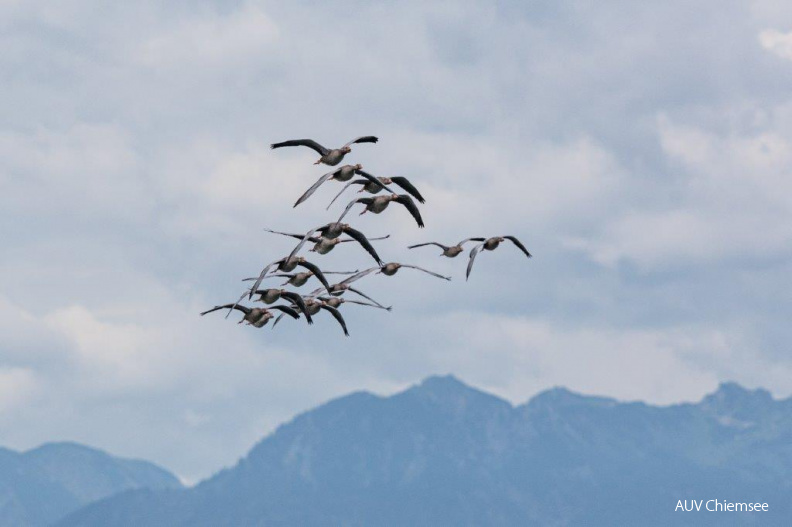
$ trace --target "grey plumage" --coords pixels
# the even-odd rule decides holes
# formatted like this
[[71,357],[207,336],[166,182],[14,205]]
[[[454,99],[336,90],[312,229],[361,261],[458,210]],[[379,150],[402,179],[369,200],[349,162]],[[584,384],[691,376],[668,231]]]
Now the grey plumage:
[[327,165],[334,166],[341,162],[346,154],[351,152],[350,145],[358,143],[376,143],[379,139],[374,136],[363,136],[350,141],[341,147],[334,149],[330,149],[311,139],[304,139],[290,140],[272,144],[270,148],[275,149],[284,147],[301,146],[305,146],[310,148],[317,152],[321,157],[314,164],[322,163]]
[[356,204],[360,203],[366,205],[361,215],[367,212],[371,212],[375,214],[379,214],[385,210],[391,202],[395,201],[403,205],[413,217],[420,228],[425,227],[420,212],[410,196],[404,195],[391,194],[383,196],[377,196],[373,198],[359,198],[350,202],[338,220],[339,223],[345,216]]
[[467,238],[461,241],[457,245],[448,246],[435,242],[429,242],[408,246],[409,249],[419,248],[425,246],[434,245],[440,247],[443,251],[440,255],[453,258],[463,252],[463,245],[469,241],[485,241],[485,238],[481,237],[475,237],[473,238]]
[[523,252],[529,259],[533,256],[530,253],[520,241],[515,236],[495,236],[487,239],[483,242],[473,248],[470,253],[466,273],[466,280],[468,279],[472,270],[475,259],[481,250],[493,251],[505,240],[509,240]]

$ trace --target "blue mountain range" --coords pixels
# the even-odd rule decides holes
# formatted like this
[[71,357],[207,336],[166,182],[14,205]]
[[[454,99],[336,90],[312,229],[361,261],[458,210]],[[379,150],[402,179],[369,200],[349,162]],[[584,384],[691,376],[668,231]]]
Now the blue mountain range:
[[[576,394],[561,388],[547,390],[520,406],[470,387],[451,376],[429,378],[420,384],[390,397],[355,392],[300,415],[261,441],[236,465],[191,488],[154,488],[127,491],[96,501],[66,516],[57,524],[62,527],[328,525],[446,526],[681,525],[792,525],[792,399],[776,400],[765,390],[747,390],[734,383],[724,384],[700,402],[661,407]],[[677,507],[682,500],[690,507],[692,500],[768,503],[767,512],[684,512]]]
[[124,491],[137,488],[168,489],[182,488],[180,482],[169,472],[145,461],[116,458],[98,450],[72,443],[50,443],[22,453],[0,447],[0,527],[35,527],[49,525],[87,504]]

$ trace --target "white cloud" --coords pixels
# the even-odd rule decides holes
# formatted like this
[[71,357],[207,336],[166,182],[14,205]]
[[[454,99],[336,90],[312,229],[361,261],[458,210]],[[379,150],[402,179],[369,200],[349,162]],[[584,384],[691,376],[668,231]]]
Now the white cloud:
[[773,29],[766,29],[759,33],[759,41],[762,47],[782,58],[792,60],[792,32],[786,33]]
[[248,3],[225,14],[204,7],[198,14],[178,20],[175,24],[162,32],[152,36],[142,43],[138,52],[138,58],[144,65],[160,68],[180,68],[187,64],[210,66],[232,67],[254,56],[266,57],[274,51],[272,44],[277,41],[279,33],[277,26],[264,11],[252,3]]
[[30,132],[0,131],[0,154],[4,159],[4,169],[0,175],[5,191],[3,202],[9,212],[24,214],[36,213],[43,216],[68,214],[82,218],[114,216],[125,219],[147,213],[151,205],[146,200],[146,180],[127,132],[117,125],[78,123],[66,130],[56,131],[40,128]]
[[669,161],[669,168],[662,186],[675,186],[674,201],[660,208],[650,203],[650,210],[636,210],[632,204],[624,203],[621,212],[608,219],[608,226],[593,240],[570,240],[570,246],[587,250],[595,261],[611,266],[623,261],[632,261],[647,270],[704,264],[731,259],[760,261],[786,254],[792,239],[792,136],[787,132],[786,113],[782,107],[768,112],[772,117],[756,131],[745,133],[737,131],[712,131],[699,127],[678,124],[663,116],[657,121],[660,144]]
[[0,416],[3,420],[10,421],[9,417],[22,408],[39,389],[38,383],[34,371],[23,368],[0,368]]

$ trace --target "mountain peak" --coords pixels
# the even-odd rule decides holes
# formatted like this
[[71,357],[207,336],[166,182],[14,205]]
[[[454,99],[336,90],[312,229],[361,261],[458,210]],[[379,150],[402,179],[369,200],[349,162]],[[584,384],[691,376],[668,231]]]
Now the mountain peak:
[[488,411],[497,407],[507,410],[512,408],[510,403],[498,397],[469,386],[451,374],[446,375],[436,375],[428,377],[419,384],[414,386],[390,398],[396,401],[408,399],[438,407],[442,407],[454,413],[459,414],[471,411]]
[[474,389],[464,383],[452,374],[448,374],[444,375],[433,375],[426,378],[417,385],[421,388],[433,390],[439,389],[448,390],[471,390]]
[[727,404],[748,401],[765,402],[769,402],[773,400],[771,393],[763,388],[751,389],[746,388],[733,381],[727,381],[720,384],[715,392],[703,398],[705,402],[709,401],[715,403]]
[[72,453],[87,454],[103,456],[108,456],[110,455],[101,450],[74,442],[68,441],[59,441],[57,442],[52,442],[44,443],[26,452],[26,454],[34,455],[46,453]]
[[722,382],[715,392],[704,397],[701,403],[703,408],[717,415],[754,420],[756,416],[761,415],[771,408],[774,400],[770,392],[762,388],[754,389],[748,389],[735,382]]
[[554,387],[538,393],[524,405],[533,410],[545,408],[557,408],[584,405],[595,406],[613,406],[619,403],[615,400],[610,398],[584,395],[571,391],[563,387]]
[[505,402],[501,399],[493,395],[477,389],[463,382],[450,373],[446,375],[434,375],[426,378],[417,385],[415,385],[402,393],[409,394],[427,396],[434,399],[478,398],[489,399],[496,399],[500,401]]

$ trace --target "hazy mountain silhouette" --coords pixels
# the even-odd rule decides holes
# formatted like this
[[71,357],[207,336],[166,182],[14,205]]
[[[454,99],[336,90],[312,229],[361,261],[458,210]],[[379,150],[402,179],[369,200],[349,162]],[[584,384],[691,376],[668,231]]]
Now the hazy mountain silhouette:
[[0,527],[28,527],[49,525],[71,512],[91,502],[126,490],[146,487],[155,489],[180,488],[181,484],[172,474],[148,462],[116,458],[98,450],[72,443],[51,443],[23,453],[0,448]]
[[[738,524],[787,525],[792,517],[792,401],[775,401],[768,392],[726,383],[699,403],[659,407],[580,395],[558,388],[541,393],[526,404],[515,407],[499,398],[474,389],[449,376],[429,378],[419,385],[389,398],[354,392],[296,417],[255,446],[242,461],[191,489],[163,491],[131,491],[91,504],[61,521],[63,527],[266,525],[659,525],[679,524],[720,525]],[[767,501],[770,513],[673,512],[678,500]]]

